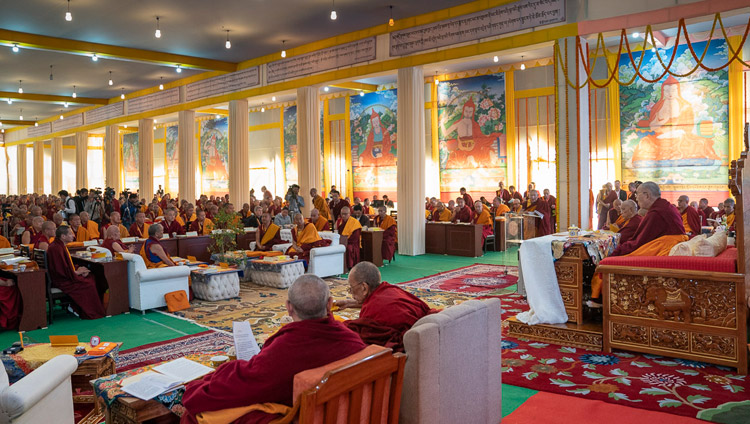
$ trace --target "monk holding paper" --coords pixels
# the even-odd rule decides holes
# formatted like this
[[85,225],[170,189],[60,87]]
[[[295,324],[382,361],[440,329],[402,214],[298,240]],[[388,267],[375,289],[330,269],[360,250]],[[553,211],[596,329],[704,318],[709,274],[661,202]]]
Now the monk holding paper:
[[352,217],[350,213],[350,209],[347,205],[340,210],[340,216],[336,223],[336,228],[341,236],[348,236],[346,248],[346,266],[350,269],[360,261],[360,245],[361,229],[362,227],[358,220]]
[[395,245],[397,241],[397,224],[393,217],[386,214],[386,207],[381,205],[378,209],[378,214],[374,220],[376,225],[384,231],[381,249],[382,259],[385,260],[391,261],[395,254]]
[[295,213],[294,218],[294,226],[291,231],[293,240],[292,245],[287,250],[285,255],[295,256],[308,262],[311,248],[327,246],[331,244],[331,240],[327,239],[322,239],[319,235],[317,230],[312,223],[306,223],[301,213]]
[[327,284],[317,276],[308,274],[298,277],[288,290],[287,310],[293,321],[280,329],[265,342],[261,351],[249,360],[230,361],[220,366],[212,373],[187,385],[181,403],[187,410],[180,421],[184,424],[204,422],[267,423],[290,410],[293,403],[293,376],[303,371],[323,366],[355,354],[366,347],[358,335],[333,318],[330,312],[332,301]]

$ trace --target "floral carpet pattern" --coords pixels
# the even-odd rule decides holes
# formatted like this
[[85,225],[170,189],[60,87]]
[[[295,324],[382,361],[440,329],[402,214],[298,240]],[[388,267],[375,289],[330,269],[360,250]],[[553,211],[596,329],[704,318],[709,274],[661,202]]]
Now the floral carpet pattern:
[[437,290],[454,293],[474,295],[498,295],[507,294],[515,291],[513,286],[518,282],[518,269],[514,266],[510,266],[487,264],[475,264],[468,266],[399,284],[403,288],[407,287],[428,290]]
[[209,357],[226,352],[233,344],[233,337],[226,333],[209,330],[203,332],[166,341],[153,343],[122,351],[116,361],[117,372],[121,372],[183,357],[188,357],[198,360],[204,356]]

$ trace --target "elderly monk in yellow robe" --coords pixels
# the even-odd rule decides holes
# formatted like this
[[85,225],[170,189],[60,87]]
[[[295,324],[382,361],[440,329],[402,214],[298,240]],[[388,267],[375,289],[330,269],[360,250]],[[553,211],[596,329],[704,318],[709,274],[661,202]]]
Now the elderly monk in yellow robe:
[[90,239],[100,239],[100,234],[97,223],[89,219],[90,218],[88,212],[83,211],[79,214],[81,221],[81,226],[87,229]]
[[340,209],[340,216],[336,223],[336,228],[341,236],[348,236],[346,248],[346,266],[350,269],[360,261],[360,239],[362,226],[357,219],[351,216],[350,207],[346,206]]
[[[689,239],[684,230],[682,217],[676,207],[661,197],[660,188],[656,183],[648,181],[641,184],[636,191],[638,205],[647,211],[636,231],[632,238],[620,244],[610,256],[667,256],[674,245]],[[592,280],[592,299],[587,303],[591,307],[601,308],[601,274],[595,274]]]
[[331,244],[331,240],[321,238],[314,224],[305,222],[304,217],[301,213],[295,213],[294,218],[294,226],[291,231],[293,240],[292,245],[286,251],[285,255],[295,256],[308,262],[311,248],[327,246]]
[[312,198],[314,208],[318,210],[321,217],[327,220],[330,220],[331,216],[328,204],[323,197],[317,194],[317,188],[310,188],[310,194]]
[[473,217],[472,222],[477,225],[482,225],[482,243],[484,243],[488,235],[493,235],[493,223],[492,218],[487,208],[478,199],[474,204],[475,213]]
[[[124,243],[120,240],[120,233],[118,228],[110,226],[106,231],[105,235],[105,239],[101,247],[108,249],[114,255],[117,253],[133,253],[135,250],[135,246],[131,245],[129,246]],[[143,214],[140,211],[139,214]]]
[[536,236],[538,237],[552,234],[551,215],[551,210],[547,201],[540,197],[538,190],[530,190],[528,193],[529,197],[527,203],[524,203],[524,212],[537,212],[543,215],[541,218],[536,220]]
[[70,214],[68,220],[69,225],[73,233],[74,237],[74,241],[79,242],[83,242],[91,240],[88,230],[81,225],[81,219],[79,215],[75,214]]
[[271,251],[273,246],[274,245],[283,243],[280,234],[280,227],[271,221],[271,214],[267,211],[261,215],[261,225],[257,228],[255,251]]
[[382,229],[384,231],[381,249],[382,259],[385,260],[391,261],[395,255],[397,236],[397,224],[394,218],[386,214],[387,210],[385,206],[380,206],[378,209],[378,214],[374,220],[375,225]]
[[160,225],[153,225],[149,227],[148,232],[149,237],[143,244],[140,251],[140,255],[143,259],[147,268],[156,268],[176,265],[171,258],[162,245],[160,241],[164,233],[163,227]]
[[445,206],[443,202],[438,202],[435,208],[432,212],[430,220],[433,222],[450,222],[452,217],[452,212],[448,209]]
[[210,219],[206,218],[206,214],[205,210],[201,209],[196,212],[196,219],[191,223],[189,227],[189,231],[196,232],[198,236],[207,235],[211,234],[214,228],[214,223]]
[[330,222],[325,218],[320,215],[319,210],[315,208],[311,210],[309,222],[315,226],[317,231],[330,231]]
[[494,217],[498,217],[510,212],[510,208],[502,202],[502,198],[497,196],[493,200],[492,207],[490,210],[490,214]]

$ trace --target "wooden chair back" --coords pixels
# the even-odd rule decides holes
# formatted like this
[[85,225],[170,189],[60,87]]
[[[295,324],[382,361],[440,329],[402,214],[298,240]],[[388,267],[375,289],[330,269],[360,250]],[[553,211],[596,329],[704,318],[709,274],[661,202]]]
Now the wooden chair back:
[[[731,193],[735,199],[735,244],[738,250],[738,255],[737,272],[744,275],[746,291],[746,295],[750,296],[750,276],[747,271],[750,270],[750,259],[745,251],[745,240],[750,240],[750,226],[746,225],[748,218],[750,218],[750,196],[743,196],[744,189],[750,190],[750,176],[745,169],[745,165],[748,158],[750,124],[746,123],[744,130],[744,149],[741,154],[739,159],[732,161],[729,172],[729,188]],[[747,298],[747,304],[750,308],[750,297]]]
[[[345,418],[347,423],[361,423],[359,422],[397,424],[399,415],[406,355],[402,353],[393,354],[390,349],[386,349],[351,364],[327,372],[316,387],[303,392],[295,403],[294,409],[283,418],[272,422],[274,424],[290,423],[296,416],[300,424],[312,424],[315,420],[317,411],[322,407],[323,413],[322,422],[326,424],[336,424],[342,405],[338,404],[342,396],[349,399]],[[369,386],[370,398],[369,416],[363,416],[362,405],[366,386]],[[385,409],[387,416],[382,416]]]

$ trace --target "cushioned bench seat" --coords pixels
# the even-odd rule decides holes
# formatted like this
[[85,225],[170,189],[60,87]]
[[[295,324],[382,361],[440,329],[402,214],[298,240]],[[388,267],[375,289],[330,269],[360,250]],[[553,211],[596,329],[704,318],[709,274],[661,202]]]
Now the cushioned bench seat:
[[635,268],[660,268],[699,271],[737,273],[737,249],[733,247],[729,247],[720,254],[715,257],[673,256],[625,256],[609,257],[602,260],[599,265],[618,266],[623,266]]

